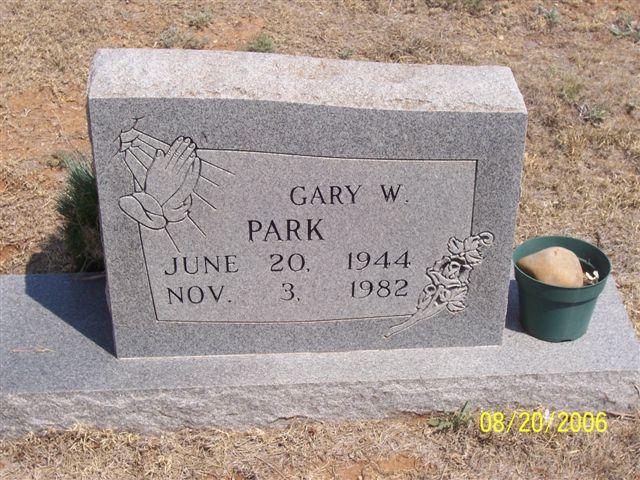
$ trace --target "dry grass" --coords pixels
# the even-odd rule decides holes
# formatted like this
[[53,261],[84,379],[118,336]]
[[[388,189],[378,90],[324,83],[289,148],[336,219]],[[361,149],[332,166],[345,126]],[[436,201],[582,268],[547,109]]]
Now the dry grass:
[[[640,332],[640,56],[634,35],[614,35],[610,27],[621,18],[640,19],[640,1],[605,2],[568,0],[563,2],[454,0],[338,0],[323,2],[273,0],[269,2],[86,1],[6,0],[0,3],[0,125],[0,273],[63,271],[72,268],[56,232],[59,222],[53,203],[66,175],[59,161],[61,150],[90,153],[84,113],[84,88],[90,60],[97,47],[159,47],[163,33],[171,29],[182,39],[197,38],[198,47],[241,50],[262,32],[270,35],[279,53],[351,58],[393,62],[504,64],[513,68],[530,113],[526,155],[516,242],[533,235],[556,233],[580,236],[601,246],[612,257],[616,279],[636,329]],[[2,445],[6,478],[79,478],[137,478],[146,474],[155,478],[297,478],[368,478],[385,475],[385,465],[394,465],[388,478],[584,477],[638,478],[640,418],[618,420],[607,435],[541,436],[484,436],[472,427],[457,433],[434,434],[421,419],[327,425],[295,422],[289,429],[247,432],[181,432],[160,438],[84,430],[33,436]]]
[[640,333],[640,283],[636,282],[640,272],[640,63],[634,35],[614,35],[610,27],[623,18],[632,26],[640,19],[640,3],[632,1],[610,3],[566,1],[554,6],[535,1],[519,2],[468,0],[411,1],[403,0],[338,0],[331,2],[247,2],[102,1],[50,2],[43,0],[4,1],[0,7],[0,40],[3,90],[0,96],[0,142],[3,146],[0,159],[0,273],[64,271],[72,268],[55,232],[59,221],[51,200],[60,189],[64,173],[54,159],[57,151],[89,151],[84,112],[84,87],[91,57],[97,47],[160,47],[167,39],[166,31],[175,32],[179,46],[241,50],[262,33],[270,35],[278,52],[340,58],[347,52],[350,58],[397,62],[504,64],[513,68],[531,115],[516,241],[538,234],[560,233],[582,237],[596,243],[611,255],[627,309]]
[[76,427],[66,432],[51,432],[37,436],[31,435],[17,441],[0,443],[0,453],[6,478],[90,478],[113,479],[147,478],[222,479],[343,479],[348,480],[379,478],[397,479],[464,478],[472,479],[533,478],[581,478],[640,479],[640,417],[631,418],[610,420],[608,432],[603,434],[482,434],[474,421],[456,431],[436,431],[425,417],[412,417],[394,420],[349,422],[331,424],[294,421],[285,428],[236,432],[216,430],[176,432],[157,437]]

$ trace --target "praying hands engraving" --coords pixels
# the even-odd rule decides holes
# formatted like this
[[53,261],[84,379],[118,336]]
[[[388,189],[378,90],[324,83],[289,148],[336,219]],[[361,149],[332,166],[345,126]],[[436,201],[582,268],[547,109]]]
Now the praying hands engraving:
[[[214,151],[200,149],[193,140],[185,136],[177,137],[170,145],[139,130],[135,126],[119,135],[120,146],[118,154],[123,155],[124,163],[133,177],[133,193],[120,197],[119,204],[121,210],[140,225],[154,231],[164,231],[177,251],[180,252],[178,237],[187,228],[195,228],[203,238],[207,236],[199,224],[204,222],[205,211],[212,212],[218,210],[210,198],[212,190],[220,191],[220,180],[212,180],[217,175],[222,175],[228,178],[235,176],[233,172],[217,164]],[[194,201],[201,202],[199,221],[193,215]],[[205,164],[210,168],[206,174],[203,168]],[[168,229],[174,224],[173,231]],[[201,180],[206,183],[201,186]]]
[[158,201],[162,206],[169,202],[171,209],[180,208],[193,190],[196,185],[201,163],[195,153],[195,144],[188,138],[178,137],[171,146],[166,154],[161,150],[157,151],[154,161],[147,174],[145,191]]
[[[125,162],[134,175],[136,191],[131,195],[120,198],[119,205],[126,214],[144,226],[156,230],[165,228],[168,222],[178,222],[185,219],[192,204],[192,196],[200,174],[201,164],[196,152],[196,145],[188,138],[178,137],[165,152],[162,148],[156,148],[151,144],[147,143],[137,131],[131,130],[121,134],[121,150],[125,150]],[[146,157],[146,162],[141,161],[140,157]],[[147,167],[144,173],[140,166]]]

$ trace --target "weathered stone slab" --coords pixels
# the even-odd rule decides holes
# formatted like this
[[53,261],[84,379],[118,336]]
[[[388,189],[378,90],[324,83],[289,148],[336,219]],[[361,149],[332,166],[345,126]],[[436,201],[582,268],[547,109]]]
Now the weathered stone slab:
[[117,354],[122,357],[411,348],[500,344],[506,310],[510,263],[526,126],[526,109],[510,70],[503,67],[467,67],[382,64],[245,53],[149,50],[100,50],[93,61],[88,91],[88,114],[99,190],[102,228]]
[[386,417],[411,412],[458,409],[467,400],[476,408],[515,406],[573,410],[635,411],[640,405],[640,348],[612,278],[599,299],[587,334],[577,341],[564,343],[545,343],[521,332],[517,319],[517,289],[512,282],[504,340],[501,346],[311,353],[262,354],[192,357],[117,359],[110,353],[113,347],[103,281],[89,280],[89,275],[0,276],[0,435],[13,435],[49,427],[66,428],[78,421],[102,427],[155,432],[186,427],[217,427],[240,428],[272,424],[278,420],[299,416],[319,420],[333,420]]

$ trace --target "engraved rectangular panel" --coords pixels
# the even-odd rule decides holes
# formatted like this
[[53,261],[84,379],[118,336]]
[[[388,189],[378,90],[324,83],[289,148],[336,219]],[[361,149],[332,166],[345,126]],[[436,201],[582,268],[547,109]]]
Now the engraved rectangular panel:
[[[470,236],[476,163],[468,160],[452,161],[342,159],[220,150],[194,149],[201,166],[184,215],[161,226],[139,224],[141,240],[157,320],[166,321],[213,322],[303,322],[411,315],[425,283],[425,270],[443,255],[451,235],[463,238]],[[153,150],[153,140],[142,133],[132,142],[140,148],[140,139],[149,143],[139,150],[124,143],[123,161],[130,151],[141,157],[140,150]],[[134,222],[135,211],[126,206],[127,195],[119,201]]]

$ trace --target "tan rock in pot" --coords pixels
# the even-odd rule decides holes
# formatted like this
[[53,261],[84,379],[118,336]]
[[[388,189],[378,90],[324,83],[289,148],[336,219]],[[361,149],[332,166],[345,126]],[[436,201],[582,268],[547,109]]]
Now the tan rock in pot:
[[546,284],[561,287],[575,288],[583,286],[583,271],[579,259],[575,253],[563,247],[550,247],[524,257],[517,262],[518,267],[523,271],[537,280]]

